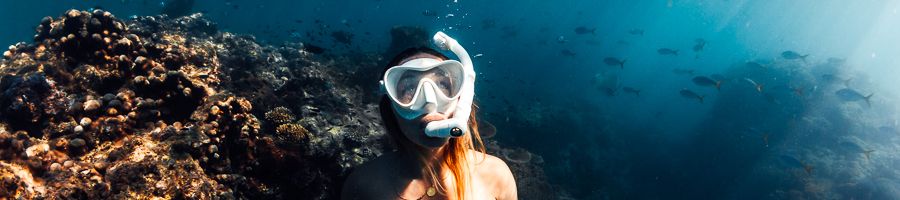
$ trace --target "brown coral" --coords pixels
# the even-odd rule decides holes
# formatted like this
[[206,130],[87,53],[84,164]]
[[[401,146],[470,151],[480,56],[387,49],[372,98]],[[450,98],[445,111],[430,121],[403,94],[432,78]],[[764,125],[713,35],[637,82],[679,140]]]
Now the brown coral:
[[285,124],[291,122],[295,120],[295,118],[290,109],[289,109],[285,107],[277,107],[265,113],[265,118],[277,124]]
[[305,129],[302,125],[294,123],[290,123],[286,124],[282,124],[277,127],[276,131],[279,135],[279,136],[291,141],[299,141],[305,139],[309,136],[309,131]]

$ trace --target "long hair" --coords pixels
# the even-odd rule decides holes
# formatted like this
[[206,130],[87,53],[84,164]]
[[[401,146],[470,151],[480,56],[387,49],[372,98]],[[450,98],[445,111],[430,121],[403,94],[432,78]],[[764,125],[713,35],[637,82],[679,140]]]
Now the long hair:
[[[468,154],[469,150],[474,149],[484,154],[485,151],[483,142],[478,131],[478,125],[476,121],[476,117],[477,106],[473,104],[468,122],[469,128],[468,133],[460,137],[451,138],[444,148],[440,155],[444,158],[437,166],[424,153],[428,150],[419,146],[414,143],[402,133],[389,97],[385,94],[381,98],[379,105],[380,114],[385,128],[393,141],[397,146],[398,150],[415,156],[420,163],[423,169],[421,173],[425,180],[429,181],[433,187],[437,188],[438,192],[448,195],[449,189],[453,189],[458,199],[466,199],[466,194],[471,192],[471,175],[474,169],[469,167],[470,158]],[[400,64],[410,57],[419,53],[425,53],[436,56],[445,60],[450,58],[432,49],[425,47],[408,48],[396,56],[384,67],[381,78],[389,68]],[[452,174],[451,177],[446,177],[440,172],[442,167],[447,167]],[[449,186],[445,186],[442,180],[446,178],[452,178],[454,185]],[[482,155],[482,162],[485,156]]]

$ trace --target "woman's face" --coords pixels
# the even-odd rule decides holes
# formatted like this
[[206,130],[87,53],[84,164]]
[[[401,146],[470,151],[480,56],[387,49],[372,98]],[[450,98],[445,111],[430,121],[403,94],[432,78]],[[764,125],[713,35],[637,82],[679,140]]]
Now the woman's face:
[[[414,143],[425,148],[438,148],[448,143],[449,138],[444,138],[432,137],[425,135],[424,131],[428,122],[444,120],[452,117],[453,112],[452,108],[456,107],[455,105],[451,105],[448,110],[424,114],[412,119],[406,119],[395,115],[402,133]],[[423,58],[422,57],[434,58],[440,60],[444,60],[440,58],[426,53],[420,53],[411,57]],[[429,75],[425,75],[424,77],[429,77]]]

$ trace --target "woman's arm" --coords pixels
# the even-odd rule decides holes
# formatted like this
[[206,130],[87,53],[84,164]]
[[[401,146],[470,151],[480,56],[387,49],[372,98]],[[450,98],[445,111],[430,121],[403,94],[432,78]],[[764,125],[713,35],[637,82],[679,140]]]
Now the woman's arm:
[[497,168],[499,177],[500,178],[498,186],[499,186],[500,190],[497,197],[498,200],[514,200],[518,199],[517,194],[517,188],[514,176],[506,163],[500,160],[500,164]]
[[482,165],[484,168],[480,172],[480,176],[490,181],[490,187],[497,200],[517,200],[517,188],[515,179],[509,167],[503,160],[491,155],[487,155],[485,161]]

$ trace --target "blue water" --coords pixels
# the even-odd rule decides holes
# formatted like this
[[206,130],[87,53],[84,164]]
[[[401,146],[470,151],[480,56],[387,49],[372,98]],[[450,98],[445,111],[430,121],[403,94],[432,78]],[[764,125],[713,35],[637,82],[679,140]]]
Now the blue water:
[[[336,52],[380,52],[387,48],[390,28],[397,25],[418,25],[430,31],[443,31],[459,40],[472,55],[482,54],[474,60],[478,73],[477,98],[485,118],[498,127],[497,139],[504,145],[522,147],[545,158],[543,166],[552,183],[560,186],[564,197],[583,199],[900,199],[900,149],[897,134],[900,52],[900,1],[888,0],[841,1],[837,0],[755,1],[748,0],[558,1],[430,1],[423,3],[394,0],[366,1],[273,1],[226,0],[197,2],[192,11],[203,12],[224,31],[254,35],[258,40],[275,45],[285,42],[309,42]],[[69,8],[87,9],[98,5],[120,17],[158,14],[164,3],[158,0],[72,1],[1,1],[0,8],[0,45],[30,40],[42,16],[57,16]],[[694,84],[692,77],[722,75],[721,90]],[[848,87],[863,95],[874,94],[869,103],[844,99],[835,92]],[[354,34],[350,45],[336,42],[326,33],[345,30]],[[622,69],[603,63],[608,56],[627,60]],[[705,97],[703,102],[678,95],[685,88]],[[781,54],[788,50],[810,55],[803,60],[786,58]],[[660,47],[678,50],[678,56],[659,55]],[[692,49],[698,38],[707,42],[700,52]],[[674,69],[694,69],[694,75],[675,74]],[[641,90],[640,95],[622,92],[623,86]],[[577,34],[575,28],[597,29],[594,33]],[[306,32],[326,31],[323,36],[306,36]],[[759,92],[746,78],[763,85]],[[607,95],[602,89],[615,89],[614,95]]]

